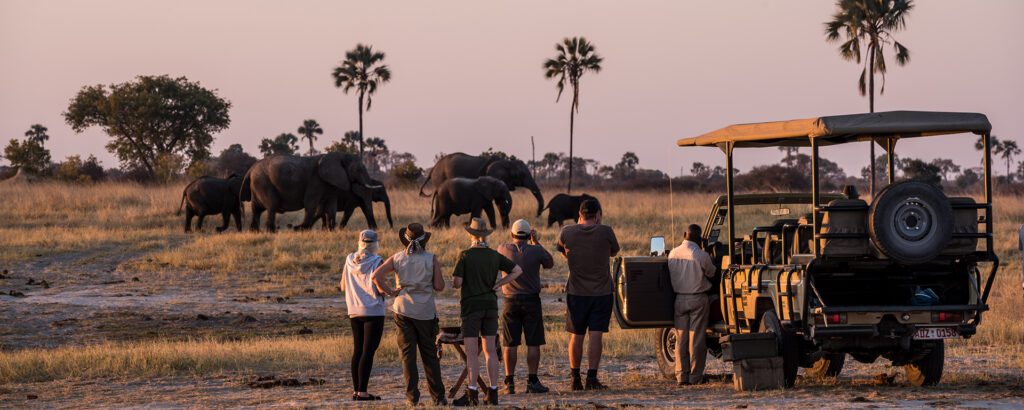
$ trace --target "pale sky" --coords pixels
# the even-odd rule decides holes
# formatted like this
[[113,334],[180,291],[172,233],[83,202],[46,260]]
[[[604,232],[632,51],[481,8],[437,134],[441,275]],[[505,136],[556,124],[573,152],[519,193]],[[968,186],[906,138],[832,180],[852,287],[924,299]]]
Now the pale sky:
[[[330,70],[360,41],[385,52],[394,78],[380,89],[365,119],[366,134],[385,138],[390,148],[414,153],[422,166],[430,166],[436,152],[479,152],[491,147],[530,159],[530,135],[536,137],[538,157],[545,152],[568,152],[568,100],[556,104],[554,82],[543,78],[542,61],[555,55],[554,44],[567,36],[584,35],[605,59],[603,72],[584,76],[576,125],[576,154],[612,164],[626,151],[635,151],[642,166],[677,174],[696,160],[721,165],[723,156],[715,149],[676,148],[673,141],[731,124],[867,111],[867,99],[859,96],[855,85],[861,68],[838,57],[835,45],[824,42],[823,24],[834,11],[834,1],[557,1],[363,1],[0,1],[0,139],[20,138],[33,122],[48,126],[54,161],[73,154],[96,154],[108,168],[118,163],[104,148],[108,138],[98,127],[77,135],[61,119],[69,100],[82,86],[125,82],[137,75],[187,76],[232,102],[231,128],[215,136],[214,153],[236,142],[258,157],[258,140],[295,130],[306,117],[319,120],[326,133],[316,145],[321,148],[357,126],[356,97],[334,88]],[[877,110],[933,110],[987,113],[997,136],[1024,141],[1024,26],[1019,23],[1024,1],[918,0],[905,30],[895,37],[912,50],[911,64],[898,68],[890,54],[886,93],[875,101]],[[963,166],[979,164],[970,136],[900,142],[900,156],[952,158]],[[867,163],[866,143],[823,150],[852,175]],[[776,161],[782,154],[768,149],[742,151],[737,157],[737,168]]]

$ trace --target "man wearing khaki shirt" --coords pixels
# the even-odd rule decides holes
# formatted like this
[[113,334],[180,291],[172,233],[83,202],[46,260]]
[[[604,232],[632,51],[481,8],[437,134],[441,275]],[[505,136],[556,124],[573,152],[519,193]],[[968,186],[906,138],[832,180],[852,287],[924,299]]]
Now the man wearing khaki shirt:
[[668,258],[668,264],[672,285],[676,296],[675,303],[674,326],[677,333],[675,349],[675,366],[676,380],[679,385],[697,384],[702,382],[707,353],[706,340],[706,332],[709,306],[707,292],[711,287],[710,279],[714,276],[716,270],[710,256],[700,248],[701,227],[691,224],[685,233],[683,243],[671,251]]

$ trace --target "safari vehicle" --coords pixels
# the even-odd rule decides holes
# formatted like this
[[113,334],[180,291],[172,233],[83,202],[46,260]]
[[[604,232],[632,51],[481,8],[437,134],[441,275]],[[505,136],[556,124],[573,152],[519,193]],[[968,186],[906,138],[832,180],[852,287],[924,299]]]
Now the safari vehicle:
[[[868,364],[882,357],[903,368],[913,386],[938,384],[943,372],[945,339],[971,337],[979,326],[999,263],[993,251],[990,123],[983,114],[902,111],[822,117],[789,121],[734,125],[697,137],[678,140],[679,147],[719,147],[726,155],[726,193],[714,203],[703,231],[703,246],[720,266],[710,291],[711,309],[707,332],[709,351],[720,358],[719,336],[765,331],[775,335],[783,361],[785,386],[793,386],[801,366],[807,376],[836,376],[841,372],[847,356]],[[656,352],[663,374],[672,378],[674,333],[668,330],[672,323],[674,294],[669,280],[663,237],[652,238],[652,256],[624,257],[615,264],[615,315],[622,328],[660,328]],[[932,185],[915,181],[895,181],[893,159],[899,139],[955,134],[980,135],[984,162],[983,203],[967,197],[950,197]],[[736,148],[759,148],[780,146],[810,147],[811,155],[811,192],[804,193],[735,195],[733,181],[733,155]],[[868,140],[881,145],[888,157],[888,185],[868,201],[821,192],[818,170],[820,147]],[[987,274],[983,277],[980,267],[987,265]]]

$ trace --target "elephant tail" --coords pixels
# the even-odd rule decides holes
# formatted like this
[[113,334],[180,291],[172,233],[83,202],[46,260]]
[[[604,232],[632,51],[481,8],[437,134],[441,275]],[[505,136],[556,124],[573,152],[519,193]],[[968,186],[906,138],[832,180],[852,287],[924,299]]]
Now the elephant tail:
[[181,197],[181,203],[180,201],[179,207],[176,212],[175,215],[181,215],[186,196],[186,192],[184,190]]
[[238,196],[240,207],[242,202],[249,201],[252,199],[250,183],[250,172],[247,172],[243,178],[241,184],[240,191]]
[[429,197],[432,195],[427,195],[424,191],[425,186],[430,182],[433,170],[430,171],[432,172],[428,174],[425,180],[421,186],[419,192],[419,196],[422,197]]
[[189,188],[197,182],[207,177],[205,175],[194,180],[187,185],[183,190],[181,199],[178,210],[176,211],[176,215],[181,215],[183,207]]

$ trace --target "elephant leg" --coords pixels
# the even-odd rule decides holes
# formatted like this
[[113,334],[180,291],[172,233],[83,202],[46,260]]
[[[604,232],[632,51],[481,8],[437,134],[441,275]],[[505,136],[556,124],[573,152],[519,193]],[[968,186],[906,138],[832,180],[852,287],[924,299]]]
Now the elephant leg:
[[342,221],[341,219],[340,224],[342,228],[346,227],[351,217],[354,212],[355,207],[346,203],[345,209],[343,211]]
[[492,229],[496,227],[495,211],[491,204],[488,204],[483,207],[483,210],[486,214],[488,218],[490,225]]
[[184,226],[184,233],[190,233],[191,231],[192,218],[195,216],[194,212],[190,205],[186,207],[186,212]]
[[230,225],[231,215],[231,210],[226,210],[222,212],[222,225],[216,228],[216,230],[218,233],[222,232],[227,229]]
[[204,213],[200,213],[198,214],[197,227],[197,231],[203,231],[204,219],[205,221],[206,214]]
[[267,220],[265,226],[268,232],[275,233],[277,229],[276,223],[277,211],[275,208],[267,208]]
[[368,200],[361,204],[360,207],[366,219],[369,230],[370,229],[376,230],[378,228],[375,220],[373,210],[372,203]]
[[233,211],[232,213],[236,223],[236,227],[239,232],[243,231],[242,230],[242,216],[241,209],[239,206],[239,208]]
[[260,232],[259,224],[261,216],[264,211],[263,207],[259,205],[254,201],[251,206],[252,220],[251,218],[250,229],[255,232]]

